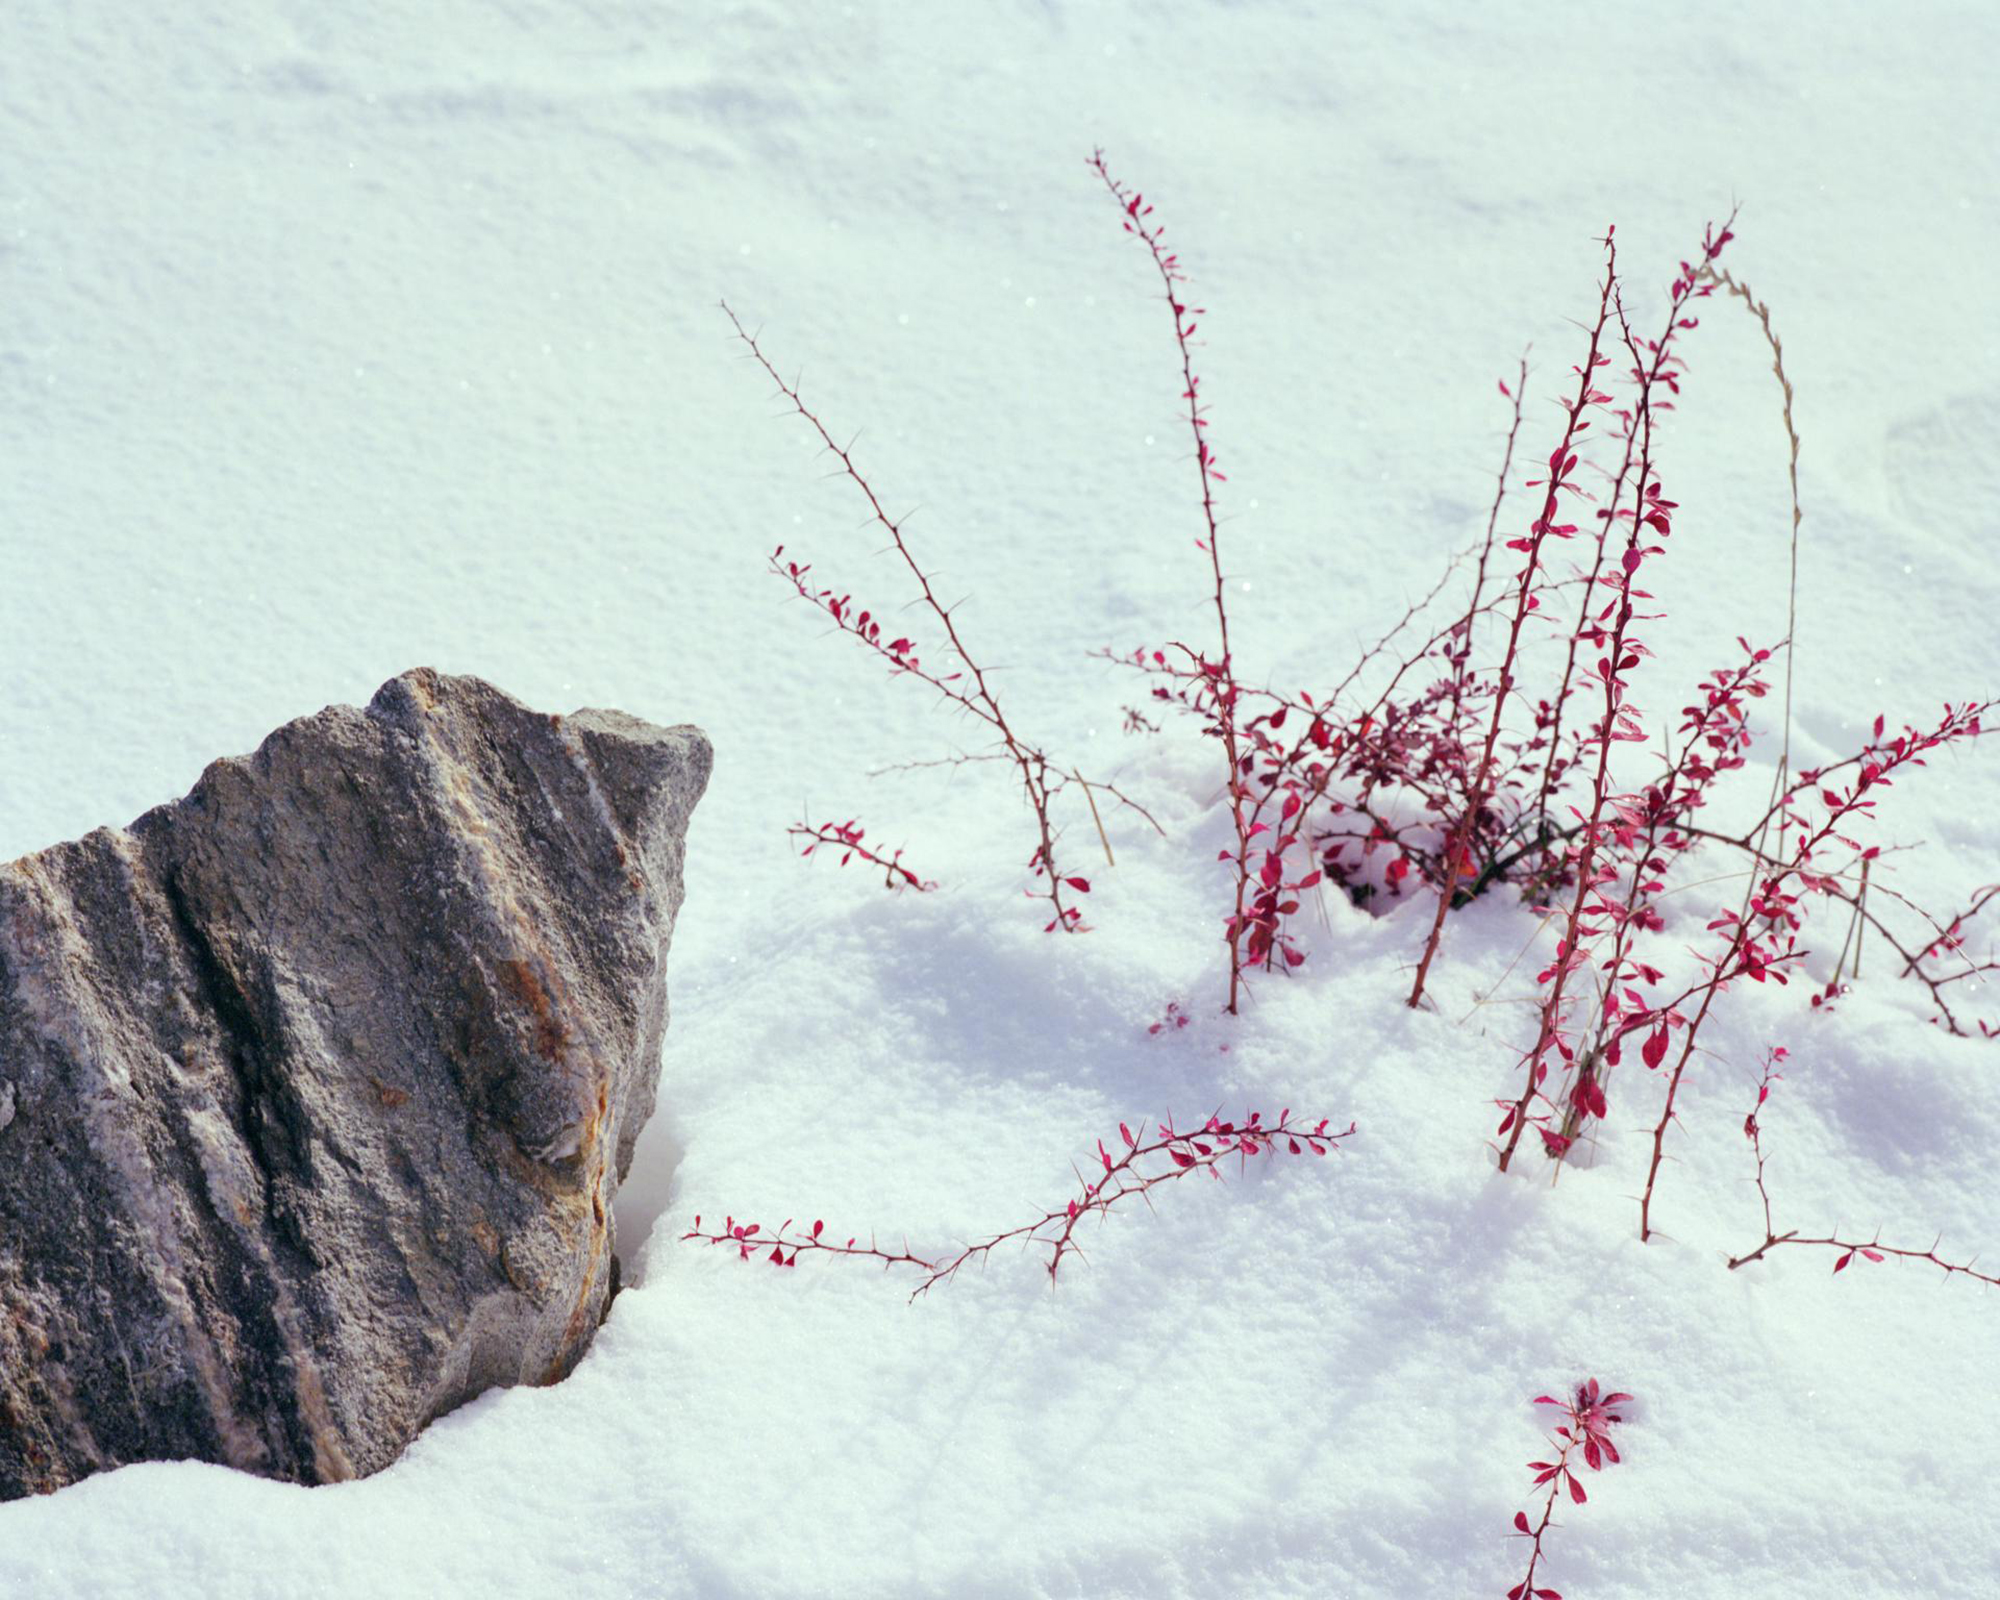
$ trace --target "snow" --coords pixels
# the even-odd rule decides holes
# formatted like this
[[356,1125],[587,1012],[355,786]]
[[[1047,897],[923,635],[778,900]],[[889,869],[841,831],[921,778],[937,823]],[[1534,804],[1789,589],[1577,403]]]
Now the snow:
[[[1744,203],[1731,262],[1773,305],[1805,435],[1795,755],[1809,763],[2000,683],[1993,548],[2000,355],[1986,281],[1999,249],[1996,15],[1979,7],[1675,8],[1047,5],[274,4],[146,14],[102,0],[21,0],[0,56],[0,856],[39,848],[184,792],[207,759],[419,662],[484,675],[537,707],[601,704],[708,729],[718,766],[692,835],[660,1109],[618,1210],[633,1287],[571,1380],[476,1401],[371,1481],[306,1491],[190,1464],[135,1466],[0,1512],[0,1594],[113,1597],[1504,1594],[1526,1561],[1507,1531],[1542,1443],[1530,1396],[1590,1376],[1639,1396],[1613,1467],[1553,1531],[1545,1579],[1571,1598],[1999,1594],[2000,1290],[1796,1249],[1729,1273],[1761,1229],[1743,1120],[1766,1044],[1793,1052],[1764,1120],[1779,1223],[2000,1256],[1992,1049],[1943,1037],[1882,962],[1833,1014],[1807,1012],[1803,985],[1730,993],[1687,1084],[1652,1244],[1635,1235],[1657,1083],[1622,1078],[1596,1164],[1547,1182],[1491,1170],[1492,1099],[1512,1088],[1530,964],[1491,991],[1536,925],[1507,895],[1453,919],[1428,1015],[1401,1007],[1428,907],[1418,895],[1378,918],[1331,901],[1296,980],[1263,979],[1244,1018],[1220,1017],[1223,836],[1210,750],[1177,723],[1154,741],[1118,732],[1134,684],[1088,653],[1207,634],[1206,579],[1167,322],[1148,267],[1083,164],[1095,143],[1160,206],[1208,310],[1200,359],[1228,484],[1232,620],[1251,674],[1306,688],[1335,679],[1482,523],[1506,413],[1492,386],[1531,341],[1538,396],[1574,361],[1606,222],[1649,305],[1710,219]],[[1170,837],[1115,822],[1116,870],[1092,863],[1089,937],[1049,938],[1019,891],[1032,834],[997,770],[865,775],[976,740],[839,638],[762,569],[779,542],[870,603],[908,598],[857,500],[727,337],[725,294],[862,462],[944,579],[1013,716],[1053,751],[1146,797]],[[1754,323],[1719,303],[1705,312],[1666,463],[1680,514],[1639,699],[1657,717],[1747,635],[1783,634],[1787,506],[1775,388]],[[1291,1108],[1360,1124],[1344,1154],[1181,1183],[1092,1229],[1052,1289],[1035,1255],[1003,1254],[911,1306],[907,1279],[825,1259],[783,1273],[675,1239],[699,1210],[949,1246],[1038,1216],[1119,1121]],[[1940,907],[2000,875],[1995,752],[1975,749],[1898,785],[1878,824],[1904,890]],[[857,867],[794,859],[784,829],[802,816],[862,823],[943,888],[892,898]],[[1709,903],[1681,895],[1670,939],[1696,938]],[[1171,1000],[1195,1023],[1149,1035]]]

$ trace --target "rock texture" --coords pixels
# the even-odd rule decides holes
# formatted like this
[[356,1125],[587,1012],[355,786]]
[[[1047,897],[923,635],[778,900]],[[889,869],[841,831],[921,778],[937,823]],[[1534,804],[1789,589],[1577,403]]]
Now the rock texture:
[[277,730],[253,756],[215,762],[183,801],[0,867],[0,1499],[50,1490],[120,1463],[192,1457],[306,1483],[339,1480],[381,1469],[432,1419],[492,1386],[558,1380],[588,1347],[613,1287],[612,1197],[654,1103],[686,824],[710,773],[711,749],[696,728],[660,729],[614,711],[539,715],[482,681],[416,670],[386,684],[365,711],[336,706]]

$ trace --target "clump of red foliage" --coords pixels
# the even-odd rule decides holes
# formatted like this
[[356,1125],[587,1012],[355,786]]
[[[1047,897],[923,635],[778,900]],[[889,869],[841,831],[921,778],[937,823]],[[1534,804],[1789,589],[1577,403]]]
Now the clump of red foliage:
[[1557,1590],[1534,1583],[1545,1554],[1544,1545],[1560,1495],[1566,1491],[1573,1504],[1583,1505],[1589,1498],[1575,1464],[1580,1460],[1592,1473],[1621,1460],[1609,1430],[1625,1420],[1616,1408],[1634,1398],[1626,1393],[1603,1394],[1596,1378],[1581,1383],[1566,1400],[1539,1394],[1532,1404],[1560,1408],[1565,1418],[1552,1429],[1548,1440],[1555,1449],[1555,1459],[1528,1463],[1536,1487],[1548,1486],[1538,1521],[1531,1523],[1528,1512],[1517,1511],[1513,1520],[1516,1534],[1532,1542],[1525,1576],[1508,1591],[1507,1600],[1562,1600]]
[[[1749,706],[1769,694],[1771,662],[1785,650],[1785,720],[1790,714],[1789,639],[1767,649],[1739,640],[1743,658],[1705,679],[1650,776],[1615,749],[1648,743],[1647,719],[1633,692],[1648,651],[1642,631],[1664,618],[1644,584],[1649,563],[1665,555],[1678,509],[1662,482],[1664,424],[1687,379],[1681,344],[1698,327],[1697,304],[1726,289],[1759,318],[1782,390],[1793,499],[1793,569],[1796,574],[1798,437],[1781,346],[1766,306],[1719,265],[1734,218],[1709,228],[1670,280],[1657,332],[1639,334],[1628,309],[1614,231],[1607,230],[1596,307],[1538,475],[1526,479],[1535,511],[1519,533],[1500,537],[1510,466],[1522,425],[1522,388],[1499,385],[1513,407],[1500,479],[1462,607],[1427,632],[1419,625],[1448,587],[1441,581],[1330,692],[1286,694],[1249,683],[1230,652],[1219,563],[1215,567],[1220,654],[1177,643],[1113,658],[1150,676],[1152,698],[1194,715],[1226,752],[1236,903],[1226,918],[1232,1012],[1248,970],[1298,967],[1306,951],[1288,927],[1306,891],[1331,881],[1359,901],[1419,882],[1436,894],[1408,1000],[1421,1005],[1451,911],[1499,883],[1516,885],[1549,921],[1555,953],[1542,967],[1520,1090],[1499,1101],[1499,1165],[1506,1170],[1531,1127],[1544,1153],[1560,1162],[1609,1110],[1606,1080],[1635,1036],[1643,1063],[1666,1077],[1641,1212],[1641,1237],[1652,1232],[1652,1200],[1678,1087],[1716,1000],[1738,978],[1783,983],[1807,953],[1801,937],[1812,900],[1847,902],[1857,963],[1862,926],[1879,927],[1953,1032],[1965,1032],[1944,988],[2000,966],[1963,955],[1965,926],[2000,890],[1980,891],[1961,916],[1924,919],[1930,937],[1913,944],[1891,932],[1868,902],[1868,868],[1882,851],[1848,836],[1898,769],[1980,734],[1991,703],[1948,704],[1936,724],[1889,737],[1878,717],[1871,740],[1849,760],[1791,777],[1788,736],[1763,818],[1738,836],[1703,828],[1700,814],[1725,776],[1745,766],[1754,738]],[[1685,857],[1705,846],[1747,855],[1750,883],[1740,905],[1709,922],[1721,948],[1697,953],[1698,975],[1670,999],[1659,991],[1678,958],[1652,948],[1665,925],[1657,904]],[[1164,277],[1193,422],[1208,556],[1216,564],[1212,455],[1193,374],[1184,268],[1162,248],[1152,208],[1109,177],[1100,154],[1092,160]],[[1529,687],[1531,642],[1553,674],[1546,688]],[[1519,557],[1512,577],[1495,584],[1496,551]],[[1371,667],[1387,682],[1371,695],[1356,691]],[[1564,545],[1579,551],[1567,573],[1553,563]],[[1839,970],[1818,1000],[1837,997]]]

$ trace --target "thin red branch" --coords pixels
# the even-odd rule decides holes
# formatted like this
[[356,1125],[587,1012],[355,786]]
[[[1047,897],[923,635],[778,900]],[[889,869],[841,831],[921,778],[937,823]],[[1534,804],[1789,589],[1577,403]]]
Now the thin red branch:
[[[867,501],[872,519],[888,534],[893,547],[917,585],[923,606],[944,630],[952,650],[972,680],[969,689],[956,692],[945,686],[959,675],[943,678],[896,663],[900,667],[929,682],[992,725],[1017,769],[1025,797],[1036,818],[1038,844],[1030,865],[1036,877],[1047,880],[1044,894],[1055,913],[1047,928],[1082,932],[1080,908],[1064,904],[1064,891],[1085,881],[1061,874],[1054,853],[1057,834],[1050,812],[1049,762],[1040,750],[1019,738],[1001,708],[986,676],[964,643],[953,611],[938,598],[929,575],[918,562],[905,539],[901,522],[888,516],[872,486],[856,466],[848,447],[838,444],[818,416],[805,405],[796,387],[783,378],[726,302],[722,306],[740,340],[799,417],[809,425]],[[803,582],[804,567],[788,572],[772,556],[773,568],[792,580],[806,599],[822,604]],[[896,654],[865,635],[861,642],[894,659]]]
[[1565,423],[1559,444],[1548,457],[1543,504],[1526,537],[1507,541],[1508,547],[1524,555],[1515,590],[1515,604],[1484,745],[1466,795],[1465,807],[1447,850],[1443,882],[1433,923],[1419,961],[1408,1004],[1413,1009],[1420,1006],[1428,973],[1438,948],[1457,880],[1465,869],[1471,834],[1487,801],[1505,704],[1514,685],[1514,671],[1525,621],[1536,603],[1534,591],[1544,545],[1550,537],[1567,538],[1576,532],[1574,526],[1559,523],[1561,493],[1577,493],[1573,479],[1576,466],[1575,441],[1591,424],[1585,412],[1610,398],[1596,387],[1598,369],[1609,362],[1600,350],[1617,283],[1615,243],[1608,232],[1605,239],[1606,262],[1599,307],[1584,362],[1573,369],[1579,378],[1575,399],[1563,403]]
[[1778,1047],[1768,1052],[1756,1101],[1744,1122],[1744,1133],[1752,1143],[1756,1164],[1755,1185],[1761,1200],[1764,1224],[1764,1240],[1754,1249],[1728,1261],[1731,1271],[1762,1258],[1772,1249],[1786,1245],[1832,1248],[1840,1253],[1831,1270],[1837,1274],[1851,1264],[1856,1256],[1878,1263],[1890,1258],[1929,1262],[1949,1277],[1959,1275],[2000,1288],[2000,1275],[1977,1271],[1976,1257],[1962,1263],[1947,1260],[1936,1252],[1941,1236],[1923,1250],[1881,1244],[1879,1232],[1866,1242],[1831,1234],[1820,1237],[1802,1237],[1796,1229],[1779,1234],[1773,1222],[1772,1205],[1765,1179],[1766,1157],[1762,1147],[1760,1113],[1771,1092],[1771,1085],[1782,1076],[1774,1069],[1787,1053]]
[[794,1230],[790,1218],[772,1233],[729,1216],[721,1228],[703,1229],[700,1215],[682,1239],[734,1246],[744,1261],[756,1256],[778,1266],[795,1266],[802,1253],[878,1260],[885,1267],[910,1266],[923,1274],[910,1297],[913,1301],[1005,1243],[1038,1246],[1049,1252],[1044,1268],[1053,1281],[1065,1257],[1080,1250],[1075,1234],[1084,1217],[1104,1214],[1133,1197],[1150,1201],[1150,1190],[1198,1171],[1220,1180],[1219,1165],[1233,1154],[1242,1166],[1253,1156],[1327,1154],[1356,1132],[1354,1125],[1329,1133],[1329,1118],[1309,1127],[1293,1121],[1288,1108],[1270,1125],[1255,1111],[1239,1124],[1212,1116],[1193,1133],[1174,1130],[1171,1117],[1157,1127],[1157,1137],[1149,1141],[1120,1123],[1120,1151],[1115,1157],[1100,1138],[1095,1155],[1102,1173],[1091,1180],[1078,1173],[1079,1191],[1061,1207],[951,1253],[915,1254],[908,1247],[884,1248],[872,1238],[864,1246],[856,1236],[838,1243],[817,1220],[807,1229]]
[[885,857],[863,843],[864,831],[854,819],[841,824],[824,824],[816,828],[804,823],[789,827],[788,835],[809,840],[799,852],[802,859],[811,856],[820,845],[834,846],[842,851],[840,865],[845,866],[851,859],[858,858],[883,870],[886,887],[895,891],[907,887],[920,893],[936,889],[936,882],[922,879],[899,861],[903,851],[898,848]]
[[1225,928],[1231,956],[1227,1012],[1237,1013],[1244,967],[1243,936],[1250,926],[1247,910],[1251,876],[1250,858],[1255,819],[1246,815],[1236,710],[1237,691],[1225,593],[1226,581],[1220,558],[1215,486],[1224,480],[1206,434],[1208,423],[1192,358],[1192,339],[1204,309],[1187,305],[1180,296],[1187,278],[1177,255],[1163,246],[1164,222],[1146,223],[1154,208],[1112,175],[1099,148],[1088,163],[1125,213],[1124,229],[1147,246],[1171,312],[1182,374],[1184,402],[1198,470],[1205,538],[1200,543],[1209,559],[1220,644],[1219,660],[1198,659],[1200,670],[1210,681],[1213,711],[1228,765],[1227,793],[1237,838],[1233,861],[1235,909]]

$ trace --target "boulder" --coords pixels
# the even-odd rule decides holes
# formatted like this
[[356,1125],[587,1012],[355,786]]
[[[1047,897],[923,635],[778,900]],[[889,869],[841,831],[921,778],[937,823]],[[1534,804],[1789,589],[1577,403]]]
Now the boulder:
[[686,828],[712,767],[708,740],[694,727],[659,728],[615,711],[537,714],[481,680],[418,669],[387,682],[365,710],[336,706],[276,730],[252,756],[214,762],[185,799],[0,867],[0,1499],[52,1490],[121,1463],[192,1458],[309,1484],[367,1475],[390,1463],[429,1421],[493,1386],[558,1381],[588,1347],[615,1287],[613,1197],[655,1101]]

